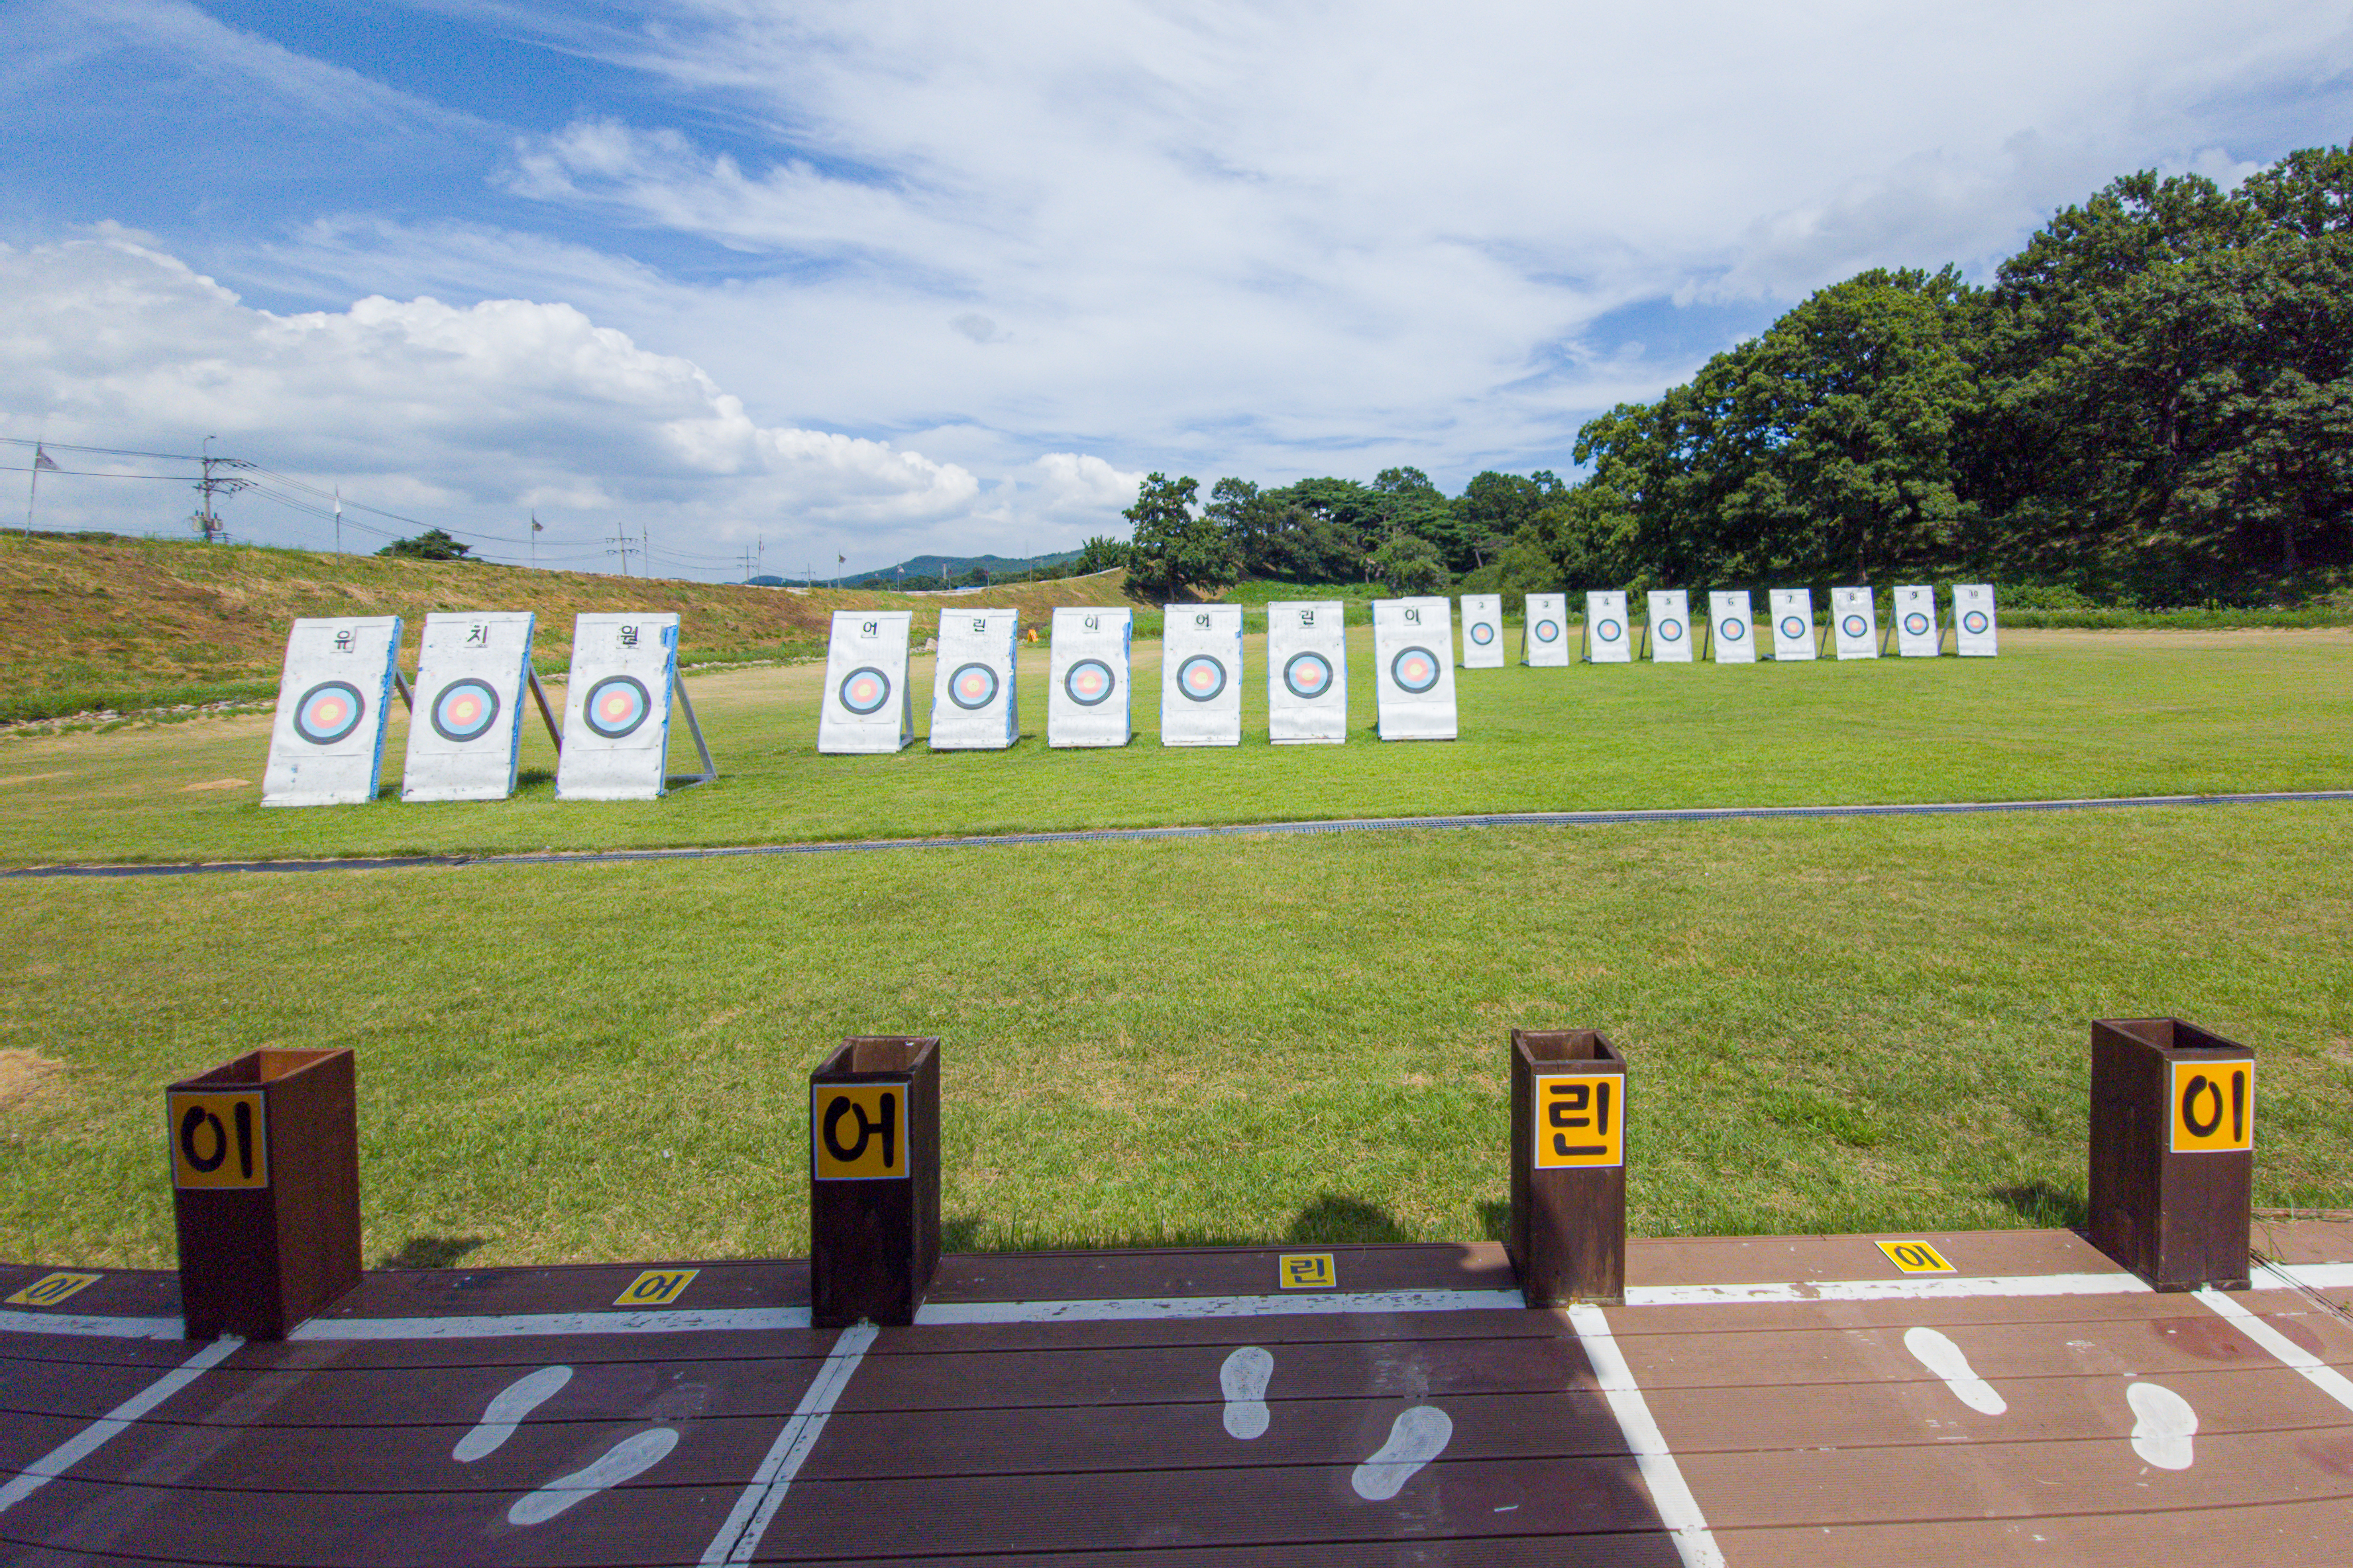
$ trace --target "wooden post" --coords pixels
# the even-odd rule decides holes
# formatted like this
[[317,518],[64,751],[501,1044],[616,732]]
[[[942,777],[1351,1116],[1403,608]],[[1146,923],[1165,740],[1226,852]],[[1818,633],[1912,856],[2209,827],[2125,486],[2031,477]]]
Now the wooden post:
[[2250,1283],[2250,1239],[2254,1110],[2253,1052],[2176,1018],[2094,1021],[2089,1142],[2089,1239],[2159,1291],[2201,1288],[2246,1289]]
[[812,1323],[818,1327],[843,1327],[863,1320],[884,1325],[909,1325],[935,1270],[940,1252],[939,1041],[934,1037],[884,1037],[848,1038],[811,1072],[810,1125]]
[[190,1339],[214,1339],[224,1333],[275,1341],[359,1282],[362,1274],[355,1100],[355,1059],[352,1050],[261,1048],[166,1089],[184,1329]]
[[1619,1304],[1624,1300],[1626,1062],[1619,1049],[1594,1030],[1537,1031],[1514,1029],[1511,1038],[1512,1143],[1511,1228],[1507,1249],[1529,1307],[1579,1303]]

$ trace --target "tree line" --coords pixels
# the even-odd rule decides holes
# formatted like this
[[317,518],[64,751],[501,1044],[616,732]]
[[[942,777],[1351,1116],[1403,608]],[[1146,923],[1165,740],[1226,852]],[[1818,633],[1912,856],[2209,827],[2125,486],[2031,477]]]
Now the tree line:
[[1201,503],[1193,479],[1150,475],[1130,510],[1131,541],[1089,541],[1090,560],[1124,559],[1137,592],[1183,597],[1247,576],[1314,583],[1373,580],[1397,592],[1856,583],[1955,575],[2073,590],[2099,602],[2158,606],[2300,599],[2353,576],[2353,153],[2341,147],[2295,152],[2228,192],[2200,175],[2130,174],[2055,216],[1980,286],[1957,269],[1873,269],[1824,289],[1652,402],[1622,404],[1580,427],[1573,452],[1585,478],[1483,473],[1450,499],[1416,468],[1387,468],[1371,483],[1318,478],[1275,489],[1222,478]]

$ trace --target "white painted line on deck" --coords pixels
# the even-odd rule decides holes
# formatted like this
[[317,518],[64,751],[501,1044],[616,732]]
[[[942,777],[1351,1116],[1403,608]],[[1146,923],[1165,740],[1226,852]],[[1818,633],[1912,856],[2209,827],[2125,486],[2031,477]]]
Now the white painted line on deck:
[[2000,1277],[1905,1277],[1845,1280],[1628,1288],[1625,1305],[1649,1307],[1780,1302],[1903,1300],[2045,1297],[2147,1293],[2151,1289],[2136,1276],[2120,1272]]
[[1566,1310],[1650,1492],[1653,1505],[1677,1549],[1685,1568],[1723,1568],[1725,1560],[1700,1508],[1663,1437],[1599,1308],[1574,1305]]
[[0,1331],[41,1334],[59,1334],[125,1339],[174,1340],[184,1338],[184,1326],[180,1317],[116,1317],[88,1314],[58,1314],[0,1310]]
[[958,1326],[986,1324],[1158,1321],[1381,1313],[1407,1313],[1473,1310],[1525,1310],[1521,1291],[1512,1290],[1411,1290],[1301,1295],[1250,1295],[1065,1300],[934,1303],[917,1308],[916,1326]]
[[2260,1276],[2265,1274],[2276,1276],[2292,1288],[2297,1286],[2315,1290],[2353,1288],[2353,1263],[2307,1263],[2287,1264],[2274,1262],[2257,1269],[2256,1288],[2263,1288],[2263,1282]]
[[2221,1291],[2208,1287],[2192,1292],[2196,1299],[2343,1406],[2353,1411],[2353,1381],[2279,1331],[2266,1321]]
[[112,1439],[175,1393],[189,1385],[205,1371],[221,1363],[245,1342],[237,1336],[226,1335],[201,1349],[185,1363],[167,1373],[60,1446],[31,1462],[19,1475],[0,1488],[0,1512],[4,1512]]
[[418,1341],[543,1336],[600,1335],[807,1329],[810,1325],[807,1307],[627,1312],[588,1311],[480,1316],[314,1319],[303,1323],[287,1337],[300,1342]]
[[820,1436],[832,1409],[878,1331],[872,1324],[862,1322],[842,1331],[819,1371],[726,1520],[699,1560],[703,1565],[750,1562],[789,1487]]

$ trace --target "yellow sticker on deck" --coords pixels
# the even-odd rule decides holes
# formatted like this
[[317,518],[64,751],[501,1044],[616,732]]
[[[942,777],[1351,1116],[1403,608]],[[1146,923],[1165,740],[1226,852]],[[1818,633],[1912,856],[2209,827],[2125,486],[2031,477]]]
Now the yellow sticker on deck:
[[1282,1289],[1326,1289],[1334,1288],[1337,1280],[1334,1255],[1328,1253],[1280,1255],[1278,1260],[1278,1281]]
[[2243,1058],[2217,1061],[2175,1060],[2171,1065],[2171,1152],[2232,1152],[2252,1150],[2253,1110],[2253,1060]]
[[1539,1077],[1535,1079],[1535,1167],[1538,1169],[1620,1166],[1623,1163],[1623,1077],[1615,1073]]
[[1904,1273],[1955,1273],[1954,1268],[1928,1243],[1920,1240],[1883,1241],[1875,1243],[1884,1255]]
[[269,1185],[265,1096],[259,1090],[176,1091],[167,1094],[175,1188],[262,1188]]
[[812,1085],[810,1133],[816,1180],[905,1179],[909,1174],[906,1109],[908,1085],[903,1082],[882,1083],[826,1083]]
[[640,1273],[614,1302],[617,1307],[664,1306],[674,1302],[684,1291],[700,1271],[694,1268],[680,1269],[648,1269]]
[[5,1298],[5,1304],[21,1306],[49,1306],[64,1300],[103,1277],[100,1274],[58,1271],[47,1274]]

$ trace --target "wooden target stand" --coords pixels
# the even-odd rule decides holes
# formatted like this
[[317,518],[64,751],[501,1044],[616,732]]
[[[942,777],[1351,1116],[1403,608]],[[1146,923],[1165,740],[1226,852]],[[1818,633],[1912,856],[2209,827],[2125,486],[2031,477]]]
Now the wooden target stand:
[[[1518,1031],[1511,1039],[1511,1215],[1504,1245],[1338,1245],[942,1256],[939,1040],[892,1036],[845,1040],[809,1073],[810,1259],[359,1273],[352,1053],[256,1051],[169,1089],[174,1152],[213,1184],[181,1185],[183,1274],[51,1273],[0,1263],[0,1559],[107,1563],[613,1563],[1050,1561],[1156,1568],[1444,1561],[1484,1565],[2035,1562],[2323,1562],[2353,1558],[2353,1480],[2335,1458],[2353,1438],[2353,1223],[2265,1232],[2273,1260],[2247,1269],[2246,1227],[2227,1225],[2232,1163],[2252,1153],[2253,1056],[2178,1020],[2103,1020],[2094,1027],[2094,1213],[2158,1215],[2157,1284],[2070,1233],[1623,1239],[1629,1055],[1596,1030]],[[190,1346],[200,1310],[225,1338]],[[2169,1250],[2186,1215],[2202,1252]]]

